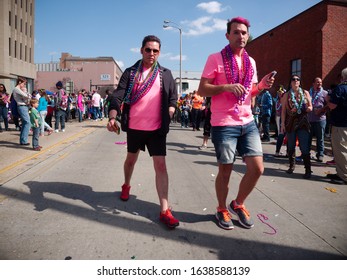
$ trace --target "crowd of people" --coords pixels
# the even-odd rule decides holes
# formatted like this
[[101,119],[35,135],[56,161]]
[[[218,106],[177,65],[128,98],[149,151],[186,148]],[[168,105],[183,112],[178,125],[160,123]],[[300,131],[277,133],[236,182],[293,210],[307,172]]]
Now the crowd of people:
[[[85,119],[99,120],[108,117],[107,127],[108,131],[118,133],[121,129],[126,132],[127,144],[127,154],[124,164],[124,180],[121,189],[120,199],[127,202],[130,198],[131,180],[140,152],[147,150],[153,161],[156,188],[160,205],[159,220],[171,229],[179,226],[179,220],[173,215],[169,202],[169,180],[166,162],[166,141],[171,121],[180,123],[183,129],[191,127],[193,131],[200,131],[200,126],[203,122],[203,142],[199,149],[206,149],[209,137],[214,146],[218,170],[215,182],[217,204],[215,216],[220,227],[228,230],[233,228],[232,214],[236,217],[244,228],[252,228],[254,223],[245,203],[264,171],[262,143],[270,142],[270,129],[272,117],[274,117],[277,143],[274,156],[280,156],[281,147],[286,143],[286,153],[289,163],[288,175],[295,171],[296,155],[296,146],[299,146],[305,169],[304,179],[309,179],[312,173],[311,160],[312,138],[316,137],[315,155],[317,162],[323,162],[325,149],[324,142],[328,114],[331,127],[331,140],[337,173],[327,176],[332,183],[347,184],[347,68],[343,69],[341,75],[341,83],[332,90],[327,91],[322,88],[322,79],[317,76],[309,90],[303,89],[299,75],[292,75],[287,89],[280,85],[274,97],[269,93],[276,79],[272,72],[259,79],[254,59],[250,57],[245,49],[249,36],[250,22],[246,19],[238,17],[228,21],[226,36],[228,43],[222,50],[208,56],[202,75],[198,90],[178,99],[176,85],[170,70],[160,65],[158,61],[161,47],[161,40],[152,34],[143,38],[141,49],[142,58],[124,71],[117,88],[111,95],[108,90],[104,99],[95,89],[91,94],[82,89],[76,94],[67,94],[60,80],[56,85],[57,91],[51,96],[43,89],[29,94],[26,89],[26,79],[19,78],[11,96],[6,91],[5,86],[0,84],[1,96],[1,115],[4,120],[5,130],[8,130],[7,109],[10,109],[15,124],[20,130],[19,145],[30,145],[28,141],[29,129],[33,131],[32,145],[34,150],[38,151],[42,148],[39,144],[39,135],[65,132],[65,122],[71,118],[76,118],[80,123]],[[227,203],[230,178],[237,155],[241,156],[246,166],[246,171],[239,184],[235,199]],[[54,115],[55,121],[54,129],[51,122]]]
[[61,81],[56,82],[56,92],[52,92],[41,89],[35,90],[31,93],[28,93],[25,78],[19,77],[15,87],[11,93],[8,92],[4,84],[0,84],[0,131],[2,134],[3,130],[1,123],[3,122],[5,127],[5,131],[10,130],[9,124],[13,123],[15,126],[15,130],[20,131],[19,144],[25,146],[30,145],[28,137],[31,130],[33,136],[32,143],[33,150],[40,151],[42,147],[38,143],[39,137],[48,136],[54,133],[65,132],[65,123],[74,119],[81,122],[86,119],[98,121],[108,117],[108,107],[110,92],[109,88],[106,91],[103,99],[96,89],[89,93],[85,89],[80,90],[77,94],[73,93],[68,94],[64,89]]

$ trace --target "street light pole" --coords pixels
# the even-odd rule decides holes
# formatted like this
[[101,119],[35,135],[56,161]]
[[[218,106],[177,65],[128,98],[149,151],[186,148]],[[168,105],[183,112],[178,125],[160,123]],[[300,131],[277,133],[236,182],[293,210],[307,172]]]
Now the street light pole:
[[183,95],[182,94],[183,89],[182,86],[182,29],[179,25],[174,22],[168,20],[164,20],[164,23],[163,28],[169,28],[169,27],[178,29],[180,34],[180,65],[179,76],[180,74],[179,81],[179,96]]

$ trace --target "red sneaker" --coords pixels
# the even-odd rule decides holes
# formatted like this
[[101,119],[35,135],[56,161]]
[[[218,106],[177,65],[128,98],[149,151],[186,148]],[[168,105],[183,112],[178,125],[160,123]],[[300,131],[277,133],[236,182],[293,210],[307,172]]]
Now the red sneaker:
[[122,187],[122,191],[120,197],[121,200],[126,201],[129,199],[129,194],[131,186],[129,185],[123,184]]
[[179,226],[179,220],[178,220],[175,218],[173,216],[170,209],[167,209],[164,214],[161,211],[160,216],[160,221],[167,225],[168,227],[173,229],[174,228],[178,226]]

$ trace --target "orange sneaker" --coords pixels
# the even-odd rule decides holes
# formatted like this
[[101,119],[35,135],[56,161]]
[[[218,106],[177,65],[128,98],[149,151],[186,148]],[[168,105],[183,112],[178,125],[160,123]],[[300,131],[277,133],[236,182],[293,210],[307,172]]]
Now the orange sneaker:
[[129,185],[123,184],[122,187],[122,189],[120,197],[121,200],[126,201],[129,199],[129,194],[131,186]]
[[232,216],[231,215],[227,209],[223,209],[218,207],[215,216],[217,220],[220,227],[224,229],[229,230],[233,229],[234,227],[232,220]]
[[237,205],[235,200],[234,200],[230,203],[229,208],[230,212],[238,217],[240,224],[246,228],[252,228],[254,225],[254,223],[250,216],[249,212],[247,210],[244,205]]
[[160,216],[160,221],[167,225],[170,228],[174,228],[178,226],[179,226],[179,220],[178,220],[175,218],[173,216],[170,209],[167,209],[163,214],[161,211]]

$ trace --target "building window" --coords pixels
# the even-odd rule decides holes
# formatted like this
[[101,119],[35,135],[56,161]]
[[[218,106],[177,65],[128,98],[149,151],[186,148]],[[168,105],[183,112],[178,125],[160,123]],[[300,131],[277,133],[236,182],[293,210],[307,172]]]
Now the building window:
[[28,25],[26,21],[25,26],[25,35],[27,35],[27,33]]
[[14,44],[14,57],[17,58],[17,41],[15,41]]
[[182,92],[185,92],[189,87],[189,83],[187,82],[182,82]]
[[21,61],[22,59],[22,43],[20,43],[20,54],[19,54]]
[[20,32],[23,32],[23,21],[21,18],[20,23]]
[[31,48],[28,50],[30,51],[29,54],[29,62],[32,63],[32,55]]
[[15,15],[15,29],[17,29],[17,15]]
[[291,66],[291,70],[292,74],[291,72],[292,75],[296,75],[300,77],[301,77],[302,70],[301,67],[301,59],[295,59],[297,60],[292,60]]
[[27,61],[27,46],[25,46],[25,61]]
[[9,11],[9,26],[11,26],[11,11]]
[[9,56],[11,56],[12,55],[11,50],[11,38],[9,38]]

